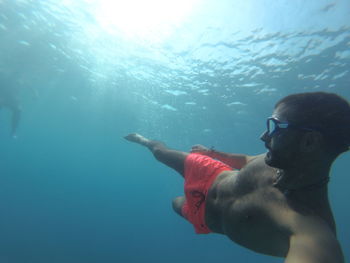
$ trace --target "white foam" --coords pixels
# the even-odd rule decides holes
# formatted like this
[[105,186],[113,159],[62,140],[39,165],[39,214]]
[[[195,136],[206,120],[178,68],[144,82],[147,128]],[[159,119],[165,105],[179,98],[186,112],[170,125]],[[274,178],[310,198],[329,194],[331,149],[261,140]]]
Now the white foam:
[[18,41],[19,44],[27,46],[30,46],[30,43],[26,41],[22,40]]
[[177,111],[177,109],[167,104],[163,105],[162,104],[161,108],[166,109],[172,111]]

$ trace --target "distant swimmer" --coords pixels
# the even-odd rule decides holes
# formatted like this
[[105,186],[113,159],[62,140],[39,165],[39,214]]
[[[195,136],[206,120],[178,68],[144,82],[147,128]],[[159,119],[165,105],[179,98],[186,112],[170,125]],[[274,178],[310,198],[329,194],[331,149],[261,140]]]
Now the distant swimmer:
[[5,108],[9,109],[12,113],[11,134],[14,139],[18,136],[16,134],[20,119],[21,115],[21,109],[18,96],[19,96],[19,84],[14,79],[10,79],[7,77],[4,78],[0,76],[0,109]]
[[322,12],[327,12],[332,9],[336,6],[336,3],[335,2],[333,3],[328,4],[321,9]]
[[344,98],[332,93],[314,92],[294,94],[281,99],[275,106],[271,117],[267,118],[267,127],[261,138],[267,149],[267,153],[253,156],[220,152],[200,145],[193,146],[191,153],[171,149],[161,142],[149,139],[139,134],[134,133],[127,135],[125,139],[148,148],[157,160],[175,170],[184,177],[184,195],[173,199],[173,210],[192,224],[197,234],[217,233],[225,235],[236,243],[258,253],[285,258],[285,263],[344,263],[344,258],[340,244],[337,238],[336,226],[328,196],[328,183],[332,164],[339,155],[349,150],[350,142],[350,105]]

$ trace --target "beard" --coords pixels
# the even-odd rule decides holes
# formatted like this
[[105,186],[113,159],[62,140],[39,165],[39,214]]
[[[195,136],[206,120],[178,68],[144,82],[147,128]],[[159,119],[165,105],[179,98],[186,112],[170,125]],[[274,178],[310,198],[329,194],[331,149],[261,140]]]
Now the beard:
[[265,156],[265,163],[269,166],[280,169],[289,169],[293,167],[296,162],[297,154],[298,153],[292,153],[286,154],[285,151],[268,149],[268,151]]

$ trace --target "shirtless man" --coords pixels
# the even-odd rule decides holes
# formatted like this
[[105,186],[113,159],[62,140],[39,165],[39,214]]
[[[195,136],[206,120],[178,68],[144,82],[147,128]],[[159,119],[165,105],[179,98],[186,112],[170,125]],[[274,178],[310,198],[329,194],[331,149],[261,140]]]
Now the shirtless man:
[[13,138],[16,138],[16,132],[19,122],[21,114],[21,110],[18,98],[19,89],[16,85],[13,80],[8,81],[7,77],[6,79],[1,79],[0,84],[0,109],[4,108],[8,108],[12,113],[12,115],[11,134]]
[[277,257],[284,257],[286,263],[344,263],[344,258],[336,234],[336,227],[328,198],[327,184],[332,163],[340,154],[349,150],[350,140],[350,105],[346,100],[334,94],[318,92],[296,94],[285,97],[276,104],[272,117],[267,119],[267,129],[261,137],[267,149],[267,153],[255,156],[223,153],[197,146],[189,153],[169,149],[162,143],[148,139],[138,134],[129,134],[125,138],[148,148],[154,155],[157,160],[179,172],[185,179],[185,195],[174,199],[173,207],[176,212],[192,223],[197,233],[208,233],[212,232],[226,235],[233,241],[256,252]]

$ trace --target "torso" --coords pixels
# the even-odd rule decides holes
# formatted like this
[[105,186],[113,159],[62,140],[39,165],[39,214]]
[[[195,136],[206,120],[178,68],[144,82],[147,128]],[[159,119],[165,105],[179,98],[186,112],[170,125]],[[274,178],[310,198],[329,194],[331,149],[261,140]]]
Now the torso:
[[215,232],[227,235],[230,239],[239,244],[257,252],[270,255],[284,257],[288,251],[291,232],[289,226],[285,222],[295,215],[303,217],[307,216],[316,222],[325,225],[335,232],[334,220],[329,206],[327,196],[324,200],[324,204],[310,204],[306,205],[284,194],[280,190],[272,185],[276,177],[276,170],[266,165],[264,161],[264,156],[260,156],[249,163],[240,171],[226,171],[220,174],[209,190],[206,202],[206,222],[209,228]]

